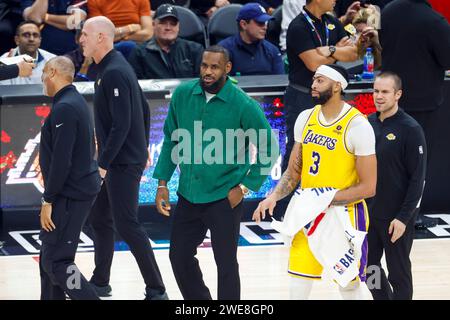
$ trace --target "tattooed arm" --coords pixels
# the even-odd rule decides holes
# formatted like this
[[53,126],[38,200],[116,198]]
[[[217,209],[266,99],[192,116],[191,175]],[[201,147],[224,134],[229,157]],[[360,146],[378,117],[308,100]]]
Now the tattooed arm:
[[302,164],[302,145],[299,143],[295,143],[290,155],[288,167],[286,171],[283,174],[274,191],[264,200],[260,202],[253,214],[253,218],[252,219],[259,223],[262,217],[263,220],[265,217],[266,210],[269,210],[269,214],[272,216],[277,201],[282,199],[291,193],[296,188],[300,181],[301,176]]
[[295,143],[295,144],[290,155],[288,167],[286,171],[283,174],[280,180],[276,186],[273,192],[269,197],[273,197],[277,201],[282,199],[288,195],[295,190],[300,181],[302,166],[302,145],[299,143]]
[[371,155],[367,156],[356,156],[356,168],[359,179],[358,183],[346,189],[339,190],[336,194],[331,204],[337,206],[344,205],[360,200],[374,196],[376,191],[377,169],[376,155]]

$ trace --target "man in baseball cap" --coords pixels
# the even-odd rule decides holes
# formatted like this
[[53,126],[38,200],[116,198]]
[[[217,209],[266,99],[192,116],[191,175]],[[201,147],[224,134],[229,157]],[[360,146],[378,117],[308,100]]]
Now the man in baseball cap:
[[260,23],[264,23],[274,18],[268,14],[267,13],[265,9],[260,4],[251,2],[246,4],[242,6],[241,10],[239,12],[236,20],[239,22],[241,20],[255,20],[255,21]]
[[278,48],[265,39],[267,28],[267,21],[273,19],[259,3],[246,3],[240,10],[237,16],[236,20],[238,24],[239,33],[223,40],[218,44],[224,47],[229,51],[232,65],[231,75],[256,75],[283,74],[284,70],[280,52]]
[[154,19],[158,19],[161,20],[167,17],[172,17],[176,19],[178,21],[179,19],[177,10],[175,6],[168,4],[164,4],[160,6],[159,6],[156,11],[155,14]]
[[176,6],[169,4],[163,4],[157,8],[153,21],[153,27],[154,33],[152,38],[148,41],[136,47],[127,59],[135,71],[138,79],[157,79],[180,78],[190,78],[197,77],[199,73],[203,47],[198,43],[180,38],[179,35],[180,23]]

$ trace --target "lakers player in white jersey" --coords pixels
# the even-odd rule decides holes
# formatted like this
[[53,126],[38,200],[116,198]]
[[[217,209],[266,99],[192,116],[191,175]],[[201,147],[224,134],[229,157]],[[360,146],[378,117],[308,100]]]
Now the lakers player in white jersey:
[[[301,188],[332,187],[339,189],[332,201],[332,205],[343,205],[347,207],[353,226],[358,230],[367,231],[369,223],[368,211],[364,199],[374,195],[376,188],[376,173],[375,138],[373,130],[365,116],[342,100],[342,93],[348,84],[348,72],[338,65],[321,65],[313,76],[312,96],[316,106],[301,113],[297,119],[294,132],[295,144],[290,156],[289,165],[273,192],[259,204],[252,217],[258,222],[264,217],[267,210],[271,216],[277,202],[290,194],[300,184]],[[295,236],[291,244],[288,273],[292,276],[290,289],[291,299],[307,299],[312,288],[313,280],[320,280],[323,268],[313,255],[309,248],[305,230],[301,230]],[[365,271],[367,260],[367,238],[362,247],[362,257],[359,263],[359,276],[345,288],[339,288],[344,299],[362,299],[360,281],[365,281]]]

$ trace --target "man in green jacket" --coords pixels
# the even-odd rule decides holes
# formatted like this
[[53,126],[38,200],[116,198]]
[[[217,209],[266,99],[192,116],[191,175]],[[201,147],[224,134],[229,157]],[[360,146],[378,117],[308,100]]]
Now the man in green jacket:
[[165,216],[170,216],[169,192],[166,186],[178,164],[180,169],[180,177],[178,191],[179,198],[175,211],[170,244],[170,258],[175,277],[184,299],[212,299],[209,290],[204,283],[198,261],[195,257],[198,245],[202,243],[209,228],[211,235],[211,242],[218,271],[218,299],[240,299],[240,283],[237,256],[240,222],[243,211],[242,201],[249,188],[255,192],[260,188],[278,157],[278,143],[265,116],[258,103],[237,87],[226,77],[231,68],[228,52],[221,46],[213,46],[206,49],[203,55],[200,70],[200,78],[183,83],[174,91],[164,127],[165,136],[161,152],[153,176],[159,180],[156,201],[158,211]]

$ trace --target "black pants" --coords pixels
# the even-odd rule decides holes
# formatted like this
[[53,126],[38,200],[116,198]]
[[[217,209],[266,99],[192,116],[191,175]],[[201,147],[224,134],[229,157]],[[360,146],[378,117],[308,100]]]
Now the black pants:
[[100,299],[85,278],[81,273],[74,262],[76,252],[78,245],[80,233],[93,202],[93,199],[88,201],[79,201],[61,197],[58,197],[52,205],[52,220],[57,228],[50,232],[41,229],[40,238],[42,242],[39,265],[40,269],[41,287],[41,300],[65,300],[65,293],[73,300],[81,299],[86,300]]
[[[368,233],[368,278],[372,276],[377,276],[375,273],[379,271],[381,277],[379,282],[381,286],[377,288],[371,288],[371,284],[377,281],[368,281],[368,285],[374,300],[411,300],[413,295],[413,286],[410,256],[414,235],[414,224],[415,218],[412,218],[408,224],[403,236],[394,243],[391,242],[391,235],[388,234],[388,229],[390,224],[390,220],[382,220],[372,219]],[[389,277],[386,276],[385,272],[381,267],[381,260],[384,250]],[[373,266],[378,266],[377,270],[372,270]]]
[[[293,88],[289,85],[286,89],[284,97],[285,111],[285,118],[286,132],[287,142],[283,159],[282,166],[282,173],[287,169],[291,152],[295,142],[294,139],[294,129],[295,123],[300,113],[305,110],[313,107],[313,103],[312,98],[310,93],[305,93]],[[283,145],[279,147],[283,150]]]
[[218,273],[218,299],[240,300],[240,287],[239,268],[237,260],[237,251],[241,218],[243,209],[242,201],[236,208],[232,209],[227,198],[206,204],[195,204],[191,203],[179,195],[179,199],[175,210],[170,245],[170,258],[174,274],[181,293],[186,300],[212,300],[211,295],[203,280],[202,273],[196,258],[197,248],[204,240],[208,228],[211,234],[211,242]]
[[119,234],[127,244],[137,263],[146,285],[146,290],[161,294],[165,292],[165,287],[148,237],[138,220],[138,197],[140,180],[144,169],[144,165],[114,165],[109,168],[104,183],[91,211],[89,219],[94,235],[95,259],[95,268],[91,281],[98,286],[105,286],[109,284],[111,267],[114,251],[114,226]]

